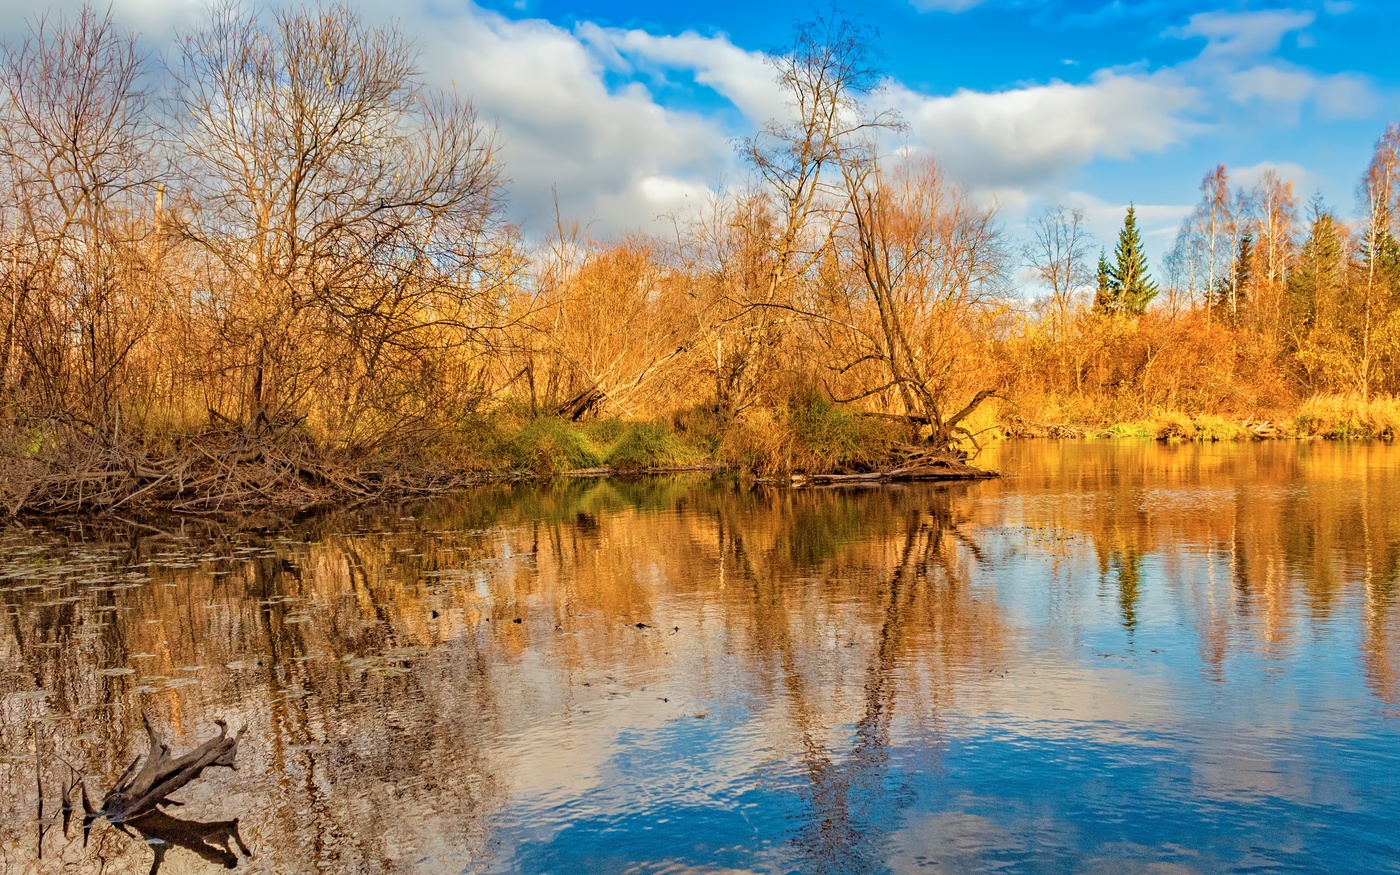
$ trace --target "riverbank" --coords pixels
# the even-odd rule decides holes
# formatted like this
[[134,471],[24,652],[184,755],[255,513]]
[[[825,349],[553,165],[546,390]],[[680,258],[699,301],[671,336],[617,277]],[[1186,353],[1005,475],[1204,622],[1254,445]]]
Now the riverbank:
[[958,479],[988,476],[986,472],[964,464],[962,455],[921,447],[908,425],[889,419],[856,415],[817,396],[728,420],[702,407],[668,419],[636,421],[608,418],[577,422],[557,417],[532,417],[507,411],[464,419],[451,429],[383,439],[353,447],[327,445],[304,422],[272,423],[251,430],[232,426],[176,436],[100,435],[72,420],[50,420],[13,430],[0,453],[0,505],[8,516],[106,513],[217,516],[267,509],[298,516],[337,506],[444,492],[486,482],[577,476],[600,477],[731,470],[771,482],[805,482],[810,477],[879,475],[875,479]]
[[1400,432],[1400,400],[1387,396],[1364,399],[1356,396],[1328,395],[1307,398],[1292,409],[1227,414],[1161,410],[1136,418],[1114,419],[1097,416],[1095,409],[1069,405],[1043,404],[1034,411],[1008,406],[996,422],[1001,434],[1009,437],[1075,439],[1131,438],[1166,441],[1219,441],[1279,439],[1393,440]]
[[[174,437],[96,436],[76,423],[52,421],[13,432],[0,456],[0,504],[7,516],[110,513],[218,516],[258,509],[303,516],[330,507],[444,492],[491,481],[729,471],[768,482],[798,485],[884,482],[893,479],[974,479],[991,473],[976,466],[977,446],[969,442],[958,453],[933,453],[917,444],[907,424],[886,418],[862,416],[816,396],[726,420],[701,407],[664,419],[633,421],[611,418],[581,422],[506,412],[463,420],[452,431],[387,439],[352,448],[327,446],[302,423],[272,424],[254,431],[229,426]],[[1166,411],[1126,421],[1106,422],[1084,414],[1043,420],[1010,403],[980,411],[973,429],[981,446],[1004,437],[1067,439],[1125,439],[1209,442],[1272,439],[1393,439],[1400,431],[1400,402],[1392,397],[1367,399],[1319,395],[1290,412],[1240,416]]]

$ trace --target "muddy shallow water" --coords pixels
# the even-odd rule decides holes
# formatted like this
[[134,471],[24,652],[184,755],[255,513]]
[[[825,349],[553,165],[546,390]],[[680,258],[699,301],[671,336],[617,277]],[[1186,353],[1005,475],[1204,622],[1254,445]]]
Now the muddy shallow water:
[[[1005,443],[981,460],[1007,473],[1002,481],[847,490],[764,490],[706,477],[488,488],[436,501],[328,516],[293,530],[234,532],[196,524],[166,531],[108,523],[3,530],[0,556],[0,872],[134,872],[216,872],[229,863],[249,872],[1400,872],[1400,449],[1382,445],[1284,443],[1196,446],[1042,441]],[[165,822],[125,833],[99,820],[84,843],[80,811],[65,832],[60,793],[80,775],[95,802],[144,746],[143,714],[181,751],[213,736],[215,718],[246,729],[234,771],[214,769],[178,793]]]

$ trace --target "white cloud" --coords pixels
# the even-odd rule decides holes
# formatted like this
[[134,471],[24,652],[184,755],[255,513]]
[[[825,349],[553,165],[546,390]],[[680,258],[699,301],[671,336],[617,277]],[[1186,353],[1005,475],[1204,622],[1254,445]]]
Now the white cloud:
[[[150,46],[163,46],[179,27],[185,27],[200,20],[208,8],[205,0],[111,0],[110,4],[94,2],[93,6],[100,15],[105,14],[109,5],[114,20],[128,29],[143,35]],[[55,2],[51,0],[7,0],[0,4],[0,34],[8,38],[27,34],[31,25],[41,19],[53,19],[59,15],[73,16],[82,5],[77,2]]]
[[[735,45],[728,37],[686,33],[668,35],[582,23],[571,29],[542,20],[509,17],[466,2],[362,0],[360,7],[371,22],[398,17],[402,28],[419,42],[426,75],[439,86],[455,82],[499,128],[512,212],[539,232],[551,223],[555,189],[565,215],[592,222],[600,235],[655,227],[656,217],[704,200],[709,191],[744,172],[732,140],[785,111],[786,99],[760,53]],[[1124,160],[1173,148],[1252,105],[1263,107],[1275,124],[1288,124],[1308,106],[1326,118],[1370,113],[1377,102],[1369,81],[1357,75],[1323,76],[1272,57],[1287,36],[1311,26],[1314,13],[1280,10],[1244,13],[1200,12],[1166,35],[1207,41],[1198,56],[1174,67],[1154,71],[1144,67],[1102,70],[1081,82],[1048,81],[992,92],[923,93],[892,81],[883,96],[909,123],[905,148],[935,155],[955,178],[1015,213],[1031,208],[1078,171],[1100,160]],[[197,20],[204,0],[115,0],[114,16],[163,43],[176,26]],[[658,92],[694,82],[734,108],[679,110],[662,105]],[[48,0],[13,0],[0,11],[0,32],[14,33],[25,15],[48,8]],[[978,0],[912,0],[920,9],[958,11],[978,5]]]
[[1266,173],[1271,171],[1284,181],[1293,183],[1295,191],[1307,191],[1317,187],[1320,181],[1309,171],[1297,163],[1264,161],[1250,166],[1230,168],[1231,183],[1237,187],[1249,188],[1258,185]]
[[1291,32],[1304,29],[1315,21],[1316,15],[1309,11],[1272,10],[1239,13],[1217,12],[1205,12],[1192,15],[1186,25],[1170,30],[1167,35],[1183,38],[1204,37],[1208,44],[1200,56],[1202,60],[1234,60],[1272,54],[1278,49],[1284,36]]
[[1317,15],[1308,11],[1274,10],[1238,13],[1214,12],[1193,14],[1186,25],[1166,31],[1166,37],[1207,39],[1207,45],[1197,57],[1178,66],[1179,72],[1195,81],[1217,84],[1224,97],[1237,106],[1266,104],[1288,124],[1296,124],[1308,105],[1325,118],[1364,117],[1372,111],[1377,100],[1369,80],[1354,74],[1324,75],[1273,57],[1288,34],[1298,31],[1300,44],[1312,37],[1303,31],[1314,23]]
[[[1139,204],[1133,204],[1136,220],[1150,255],[1160,255],[1170,244],[1182,222],[1194,206],[1177,204]],[[1083,210],[1087,226],[1100,246],[1110,252],[1123,225],[1128,203],[1112,203],[1082,192],[1073,192],[1064,197],[1065,205]]]
[[714,90],[732,103],[751,120],[763,120],[780,115],[785,111],[786,100],[776,81],[775,70],[765,62],[763,53],[738,48],[725,36],[705,37],[690,31],[677,36],[658,36],[639,30],[605,29],[586,22],[577,31],[583,41],[620,65],[641,68],[664,74],[667,69],[683,69],[691,72],[697,82]]
[[1273,66],[1259,65],[1228,74],[1224,84],[1231,99],[1239,103],[1245,103],[1257,100],[1288,103],[1300,103],[1311,94],[1316,83],[1316,76],[1304,71]]
[[535,228],[552,217],[554,190],[566,215],[594,221],[604,233],[652,226],[657,216],[684,206],[686,193],[724,175],[733,161],[732,145],[718,123],[695,113],[673,111],[659,105],[644,85],[633,83],[610,89],[605,80],[609,59],[580,35],[541,20],[515,20],[470,6],[465,13],[427,28],[405,23],[413,32],[433,34],[423,47],[431,76],[439,81],[453,79],[469,92],[481,113],[499,125],[513,208]]
[[[735,160],[731,137],[716,118],[662,107],[644,85],[636,82],[610,85],[606,77],[611,59],[603,49],[609,40],[640,56],[650,51],[666,64],[706,71],[696,77],[747,110],[758,111],[765,99],[754,74],[762,59],[721,39],[707,40],[692,34],[654,39],[640,33],[620,32],[600,41],[597,27],[571,31],[539,19],[516,20],[472,5],[433,8],[421,4],[368,0],[357,5],[370,22],[395,19],[416,42],[425,74],[432,85],[451,87],[454,83],[471,97],[484,120],[497,124],[512,215],[527,222],[527,229],[540,232],[552,222],[556,189],[563,214],[592,224],[600,235],[656,226],[657,216],[683,208],[710,184],[732,172]],[[204,0],[114,0],[113,15],[122,25],[148,33],[153,48],[166,47],[176,28],[199,22]],[[0,10],[0,34],[24,34],[26,17],[47,9],[45,0],[20,0]]]
[[1323,76],[1292,65],[1274,64],[1254,66],[1226,73],[1221,79],[1230,100],[1242,105],[1261,102],[1279,105],[1290,113],[1289,121],[1296,122],[1303,107],[1310,103],[1326,118],[1349,118],[1366,117],[1373,111],[1376,101],[1370,82],[1358,76],[1346,74]]
[[1317,107],[1321,114],[1329,118],[1365,118],[1374,113],[1379,100],[1369,80],[1361,76],[1353,74],[1336,74],[1318,80],[1313,96]]
[[1101,71],[1084,84],[1056,82],[993,93],[962,91],[946,97],[922,95],[896,84],[889,93],[907,122],[916,144],[930,149],[954,176],[973,186],[1027,185],[1048,180],[1102,157],[1124,159],[1139,153],[1162,151],[1190,135],[1197,127],[1183,115],[1198,97],[1196,91],[1173,76]]

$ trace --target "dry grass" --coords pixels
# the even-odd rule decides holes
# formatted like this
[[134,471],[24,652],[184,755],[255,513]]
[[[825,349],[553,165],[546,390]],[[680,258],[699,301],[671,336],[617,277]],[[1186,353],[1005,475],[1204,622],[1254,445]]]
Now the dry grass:
[[1296,418],[1298,435],[1338,439],[1361,439],[1374,438],[1392,440],[1400,433],[1400,399],[1389,395],[1364,399],[1356,395],[1327,395],[1310,398],[1301,405]]

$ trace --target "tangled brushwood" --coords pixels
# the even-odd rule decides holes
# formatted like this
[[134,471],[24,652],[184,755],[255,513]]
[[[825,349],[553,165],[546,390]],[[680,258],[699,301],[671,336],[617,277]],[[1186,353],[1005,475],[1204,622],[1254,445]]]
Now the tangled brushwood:
[[0,454],[0,505],[12,516],[25,512],[52,515],[92,512],[160,511],[186,515],[224,515],[257,506],[304,513],[327,506],[441,492],[466,485],[476,479],[476,472],[415,458],[412,453],[379,458],[349,451],[329,454],[293,427],[252,434],[239,429],[208,430],[192,437],[150,445],[140,440],[114,441],[95,438],[80,428],[65,429],[55,451],[36,455]]

